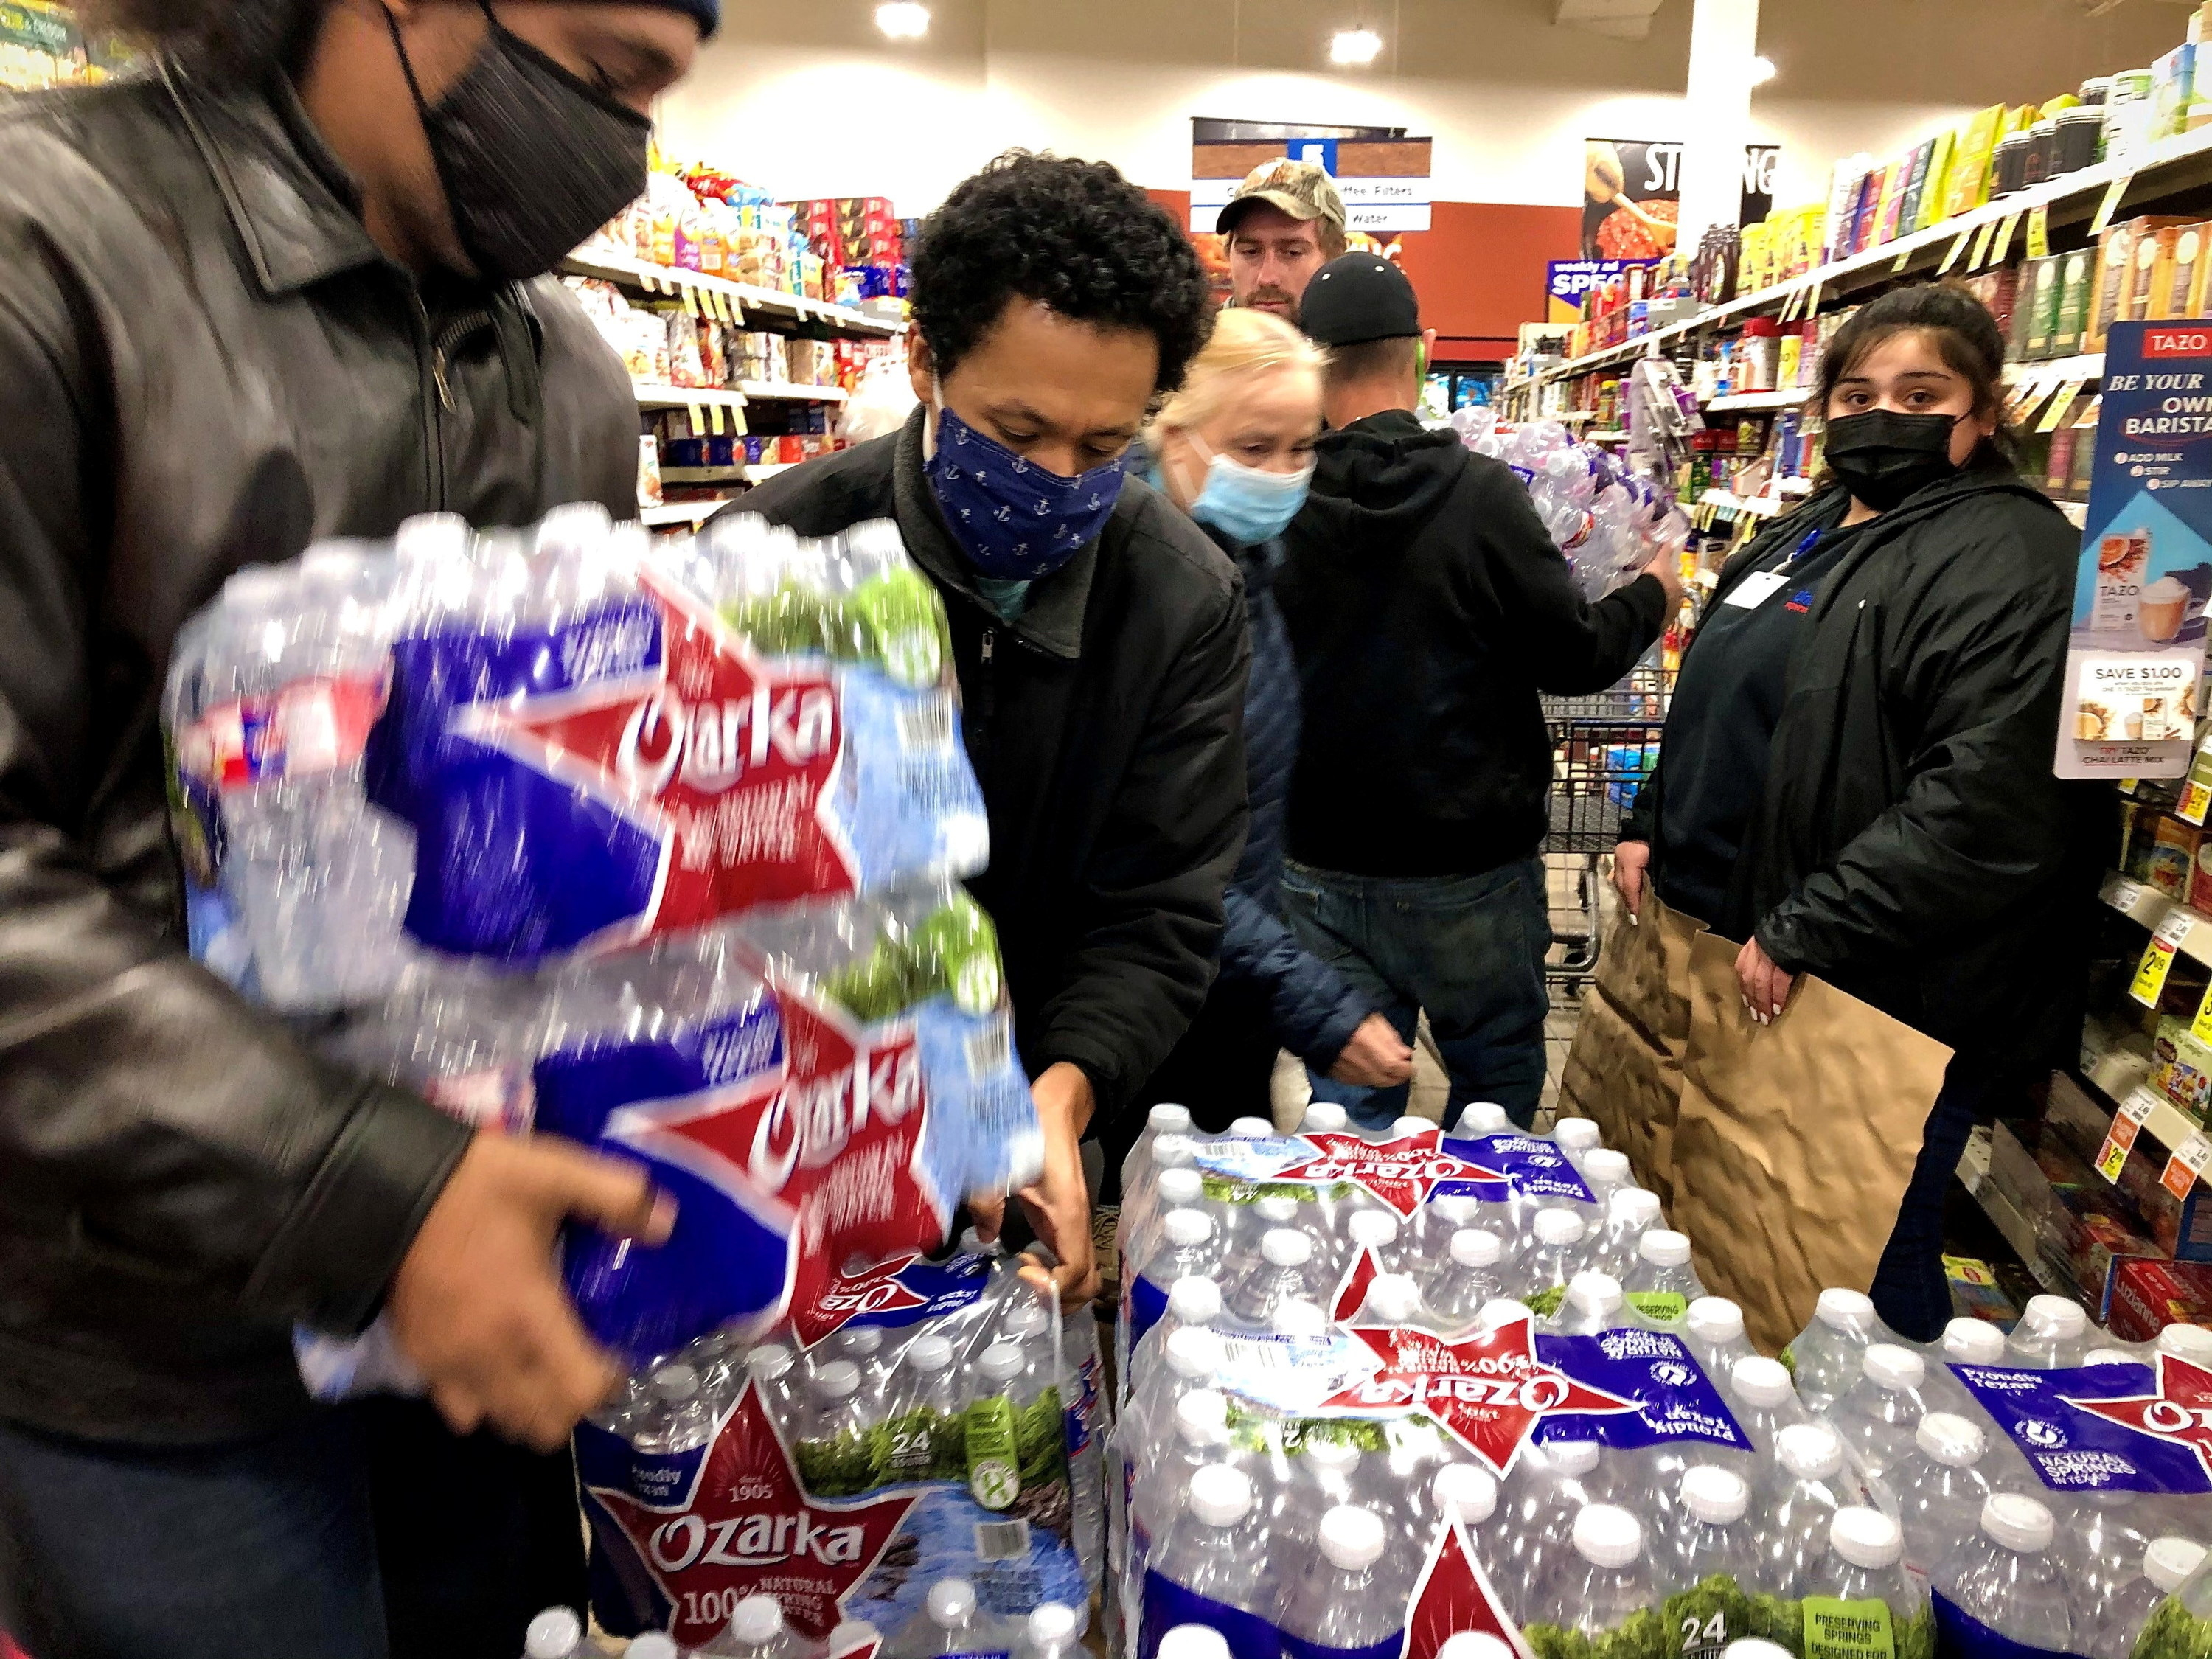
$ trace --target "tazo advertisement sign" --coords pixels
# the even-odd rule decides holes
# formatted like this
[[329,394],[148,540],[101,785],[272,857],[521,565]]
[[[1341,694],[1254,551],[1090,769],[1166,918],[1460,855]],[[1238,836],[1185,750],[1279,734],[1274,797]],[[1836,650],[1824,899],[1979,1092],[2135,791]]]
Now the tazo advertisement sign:
[[2063,777],[2177,777],[2187,771],[2205,651],[2207,601],[2212,599],[2212,327],[2197,324],[2119,323],[2109,333],[2093,484],[2072,616],[2063,726],[2057,743],[2057,773]]

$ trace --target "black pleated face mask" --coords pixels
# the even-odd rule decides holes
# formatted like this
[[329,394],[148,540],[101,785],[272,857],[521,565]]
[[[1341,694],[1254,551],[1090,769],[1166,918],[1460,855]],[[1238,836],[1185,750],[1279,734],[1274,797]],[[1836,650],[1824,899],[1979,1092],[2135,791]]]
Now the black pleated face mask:
[[1828,420],[1824,452],[1830,468],[1855,499],[1880,514],[1891,511],[1923,489],[1955,475],[1959,470],[1949,453],[1953,434],[1962,416],[1905,413],[1877,410]]
[[647,175],[651,121],[588,84],[502,27],[486,4],[489,33],[476,60],[434,106],[425,103],[394,18],[386,15],[445,191],[459,241],[479,275],[494,281],[520,280],[548,272],[578,244],[645,191]]

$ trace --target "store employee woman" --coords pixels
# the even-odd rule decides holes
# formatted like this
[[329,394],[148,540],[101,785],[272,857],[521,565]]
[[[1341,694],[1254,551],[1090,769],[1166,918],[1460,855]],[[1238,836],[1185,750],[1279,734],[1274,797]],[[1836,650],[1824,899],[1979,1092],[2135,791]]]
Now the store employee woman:
[[2097,864],[2081,787],[2060,785],[2052,771],[2078,538],[2062,514],[2013,470],[2000,418],[2002,338],[1987,310],[1961,289],[1926,285],[1892,293],[1863,308],[1836,336],[1818,390],[1832,481],[1730,561],[1683,665],[1656,773],[1618,850],[1615,881],[1632,909],[1649,880],[1663,902],[1745,943],[1736,965],[1745,1003],[1762,1022],[1783,1017],[1795,976],[1813,972],[1955,1049],[1918,1161],[1871,1289],[1880,1315],[1905,1336],[1930,1340],[1950,1315],[1940,1254],[1943,1193],[1976,1117],[1997,1108],[2079,1030],[2074,1001]]

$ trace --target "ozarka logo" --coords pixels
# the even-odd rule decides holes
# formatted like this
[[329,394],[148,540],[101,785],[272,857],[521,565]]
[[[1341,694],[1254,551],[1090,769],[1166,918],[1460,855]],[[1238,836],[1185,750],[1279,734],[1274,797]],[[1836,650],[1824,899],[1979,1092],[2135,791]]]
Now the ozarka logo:
[[859,1525],[832,1526],[823,1524],[811,1511],[725,1518],[710,1523],[696,1514],[681,1516],[653,1530],[647,1547],[654,1565],[665,1572],[680,1572],[700,1562],[740,1568],[772,1566],[804,1557],[831,1567],[860,1560],[866,1547],[866,1529]]
[[636,705],[623,727],[615,756],[616,773],[640,793],[658,798],[677,781],[702,794],[720,794],[736,786],[750,769],[762,769],[773,758],[796,770],[835,750],[837,741],[836,699],[827,685],[811,685],[774,690],[759,683],[750,697],[687,704],[677,692],[665,687]]

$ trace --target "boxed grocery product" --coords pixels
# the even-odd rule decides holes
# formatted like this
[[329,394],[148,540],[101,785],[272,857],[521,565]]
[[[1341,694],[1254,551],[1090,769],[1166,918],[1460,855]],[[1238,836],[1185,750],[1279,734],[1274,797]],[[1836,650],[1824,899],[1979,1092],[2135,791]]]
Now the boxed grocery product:
[[2168,1323],[2212,1324],[2212,1265],[2138,1261],[2122,1263],[2116,1271],[2106,1318],[2112,1334],[2126,1341],[2150,1341]]
[[2021,1310],[2005,1291],[1992,1264],[1984,1261],[1947,1255],[1942,1258],[1954,1306],[1961,1315],[1984,1320],[2008,1329]]
[[2090,298],[2094,256],[2093,251],[2081,248],[2060,256],[2060,296],[2051,343],[2051,355],[2055,357],[2070,356],[2081,351],[2086,318]]
[[1955,149],[1956,135],[1949,130],[1936,135],[1930,143],[1927,174],[1912,230],[1928,229],[1947,216],[1948,179]]
[[2157,823],[2147,867],[2142,878],[2153,887],[2175,899],[2186,901],[2205,831],[2168,814],[2161,814]]
[[[2146,313],[2148,304],[2147,280],[2155,267],[2155,254],[2150,269],[2138,273],[2137,256],[2142,243],[2161,229],[2183,226],[2186,219],[2145,216],[2109,226],[2100,239],[2094,279],[2095,299],[2086,327],[2084,349],[2101,352],[2111,325],[2117,320],[2139,319]],[[2145,293],[2138,296],[2138,283],[2145,283]]]
[[2201,1121],[2212,1100],[2212,1048],[2191,1033],[2192,1020],[2174,1015],[2161,1016],[2154,1044],[2151,1085],[2178,1107]]
[[2146,315],[2152,321],[2185,319],[2195,316],[2205,266],[2207,225],[2198,224],[2163,228],[2155,234],[2159,249]]
[[1947,185],[1946,216],[1964,214],[1981,205],[1988,198],[1990,159],[2007,112],[2002,104],[1978,112],[1956,131]]
[[2063,257],[2056,255],[2029,263],[2031,287],[2027,306],[2028,318],[2024,355],[2028,361],[2040,361],[2054,356],[2053,342],[2057,331],[2063,293]]

